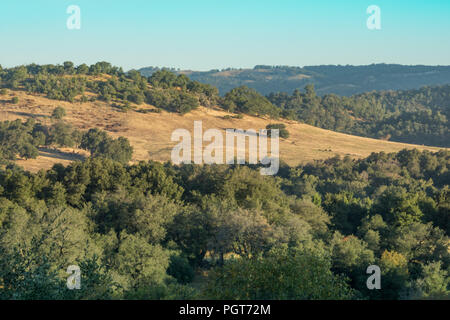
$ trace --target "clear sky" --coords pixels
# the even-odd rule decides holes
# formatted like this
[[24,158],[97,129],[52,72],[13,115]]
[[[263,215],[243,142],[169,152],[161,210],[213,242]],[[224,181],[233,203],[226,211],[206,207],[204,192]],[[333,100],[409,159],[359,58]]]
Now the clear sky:
[[[379,63],[450,65],[450,0],[313,0],[152,0],[1,0],[0,5],[0,64],[6,67],[31,63],[60,63],[69,60],[76,64],[106,61],[126,69],[148,66],[164,66],[185,69],[205,70],[230,67],[252,67],[256,64],[301,66],[323,64],[351,64],[355,65]],[[369,15],[365,12],[369,5],[378,5],[381,10],[381,30],[369,30],[365,24]],[[78,5],[81,10],[81,30],[68,30],[65,24],[70,15],[65,12],[69,5]]]

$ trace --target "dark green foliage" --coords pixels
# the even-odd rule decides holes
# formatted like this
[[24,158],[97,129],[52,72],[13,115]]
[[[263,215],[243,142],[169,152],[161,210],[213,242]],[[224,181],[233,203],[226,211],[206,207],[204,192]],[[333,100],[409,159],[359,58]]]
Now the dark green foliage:
[[243,259],[231,261],[222,268],[216,270],[205,293],[206,297],[216,299],[250,300],[254,299],[263,300],[281,299],[286,300],[333,299],[331,300],[351,299],[353,294],[345,280],[333,274],[330,270],[329,262],[305,252],[286,252],[278,250],[263,258]]
[[53,75],[42,75],[38,74],[38,75],[30,79],[25,83],[25,87],[28,92],[35,92],[39,93],[46,94],[48,98],[52,99],[69,101],[70,102],[74,102],[76,96],[84,93],[86,86],[86,79],[81,77],[63,78],[59,76]]
[[178,112],[184,114],[198,107],[199,103],[198,99],[192,94],[174,89],[162,90],[158,89],[149,91],[146,98],[148,103],[153,105],[159,108],[165,109],[172,112]]
[[188,259],[186,257],[178,255],[173,255],[170,259],[170,263],[168,268],[167,273],[175,278],[179,283],[184,284],[191,283],[195,275],[195,271],[189,263]]
[[393,186],[389,186],[383,191],[373,209],[377,213],[381,214],[384,220],[391,225],[402,226],[412,224],[410,223],[421,221],[423,214],[418,204],[418,195],[412,195],[407,192],[405,188]]
[[305,89],[305,94],[296,89],[291,96],[285,93],[272,93],[267,97],[271,102],[281,109],[282,116],[304,122],[318,127],[357,135],[410,143],[449,147],[450,133],[448,122],[450,115],[447,106],[450,100],[450,86],[432,87],[424,87],[418,90],[400,91],[371,92],[348,97],[341,97],[331,94],[320,97],[315,94],[314,88],[309,85]]
[[55,108],[52,113],[52,118],[59,120],[61,120],[66,114],[66,110],[62,107],[59,106]]
[[133,149],[129,142],[127,138],[121,137],[114,139],[108,137],[107,133],[98,129],[91,129],[81,137],[81,142],[80,147],[89,151],[93,157],[103,157],[107,158],[123,163],[127,163],[131,160]]
[[76,144],[77,134],[70,124],[67,124],[61,121],[58,121],[51,126],[48,131],[48,137],[46,141],[46,145],[54,145],[60,147],[74,147]]
[[279,117],[279,111],[268,99],[261,95],[255,90],[249,88],[245,86],[241,86],[232,90],[226,94],[222,100],[221,105],[227,110],[233,112],[240,112],[249,114],[254,115],[268,115],[272,117]]
[[[282,138],[286,139],[289,138],[289,132],[284,124],[270,124],[266,126],[267,131],[268,130],[277,129],[279,130],[279,137]],[[268,131],[268,135],[270,138],[271,134],[271,131]]]
[[130,290],[139,290],[139,288],[153,284],[163,284],[168,277],[166,271],[169,265],[169,254],[167,250],[158,245],[154,245],[150,244],[140,237],[122,232],[118,243],[117,252],[112,262],[119,275],[123,277],[121,285]]
[[[157,87],[165,88],[169,88],[182,85],[183,81],[177,81],[178,77],[173,73],[167,70],[162,70],[156,72],[149,77],[149,82],[152,86]],[[185,78],[181,75],[180,74],[180,79],[184,79]]]
[[[33,256],[30,251],[24,256],[20,254],[19,250],[15,250],[10,253],[6,253],[2,249],[0,263],[0,300],[34,300],[63,299],[64,282],[58,278],[56,272],[51,270],[51,265],[44,256]],[[14,288],[12,291],[6,288]]]
[[[106,74],[116,76],[120,76],[124,75],[123,69],[118,67],[112,66],[110,63],[102,61],[104,62],[98,62],[95,64],[90,66],[89,69],[88,74],[93,75]],[[85,69],[85,67],[82,68]]]
[[38,154],[38,149],[39,145],[43,144],[42,137],[34,132],[35,124],[34,120],[30,119],[23,123],[20,120],[0,122],[0,161],[11,160],[15,160],[17,156],[25,158],[35,158]]
[[92,129],[91,128],[88,132],[83,135],[80,146],[82,148],[88,150],[92,153],[93,153],[100,148],[100,144],[101,144],[108,139],[107,133],[106,132],[96,128]]
[[42,146],[71,147],[82,146],[80,147],[90,151],[93,157],[102,157],[111,159],[123,163],[128,163],[131,159],[133,153],[133,149],[127,138],[121,137],[114,139],[110,138],[106,132],[97,129],[93,129],[84,134],[63,121],[58,121],[49,127],[47,127],[30,119],[23,123],[20,120],[0,122],[0,162],[4,162],[10,160],[15,160],[17,156],[27,159],[38,157],[38,148]]
[[[256,168],[244,166],[208,166],[163,164],[149,161],[130,165],[99,156],[32,174],[12,165],[0,170],[0,299],[169,299],[198,297],[213,299],[362,299],[449,298],[448,268],[450,263],[448,249],[448,190],[450,159],[448,150],[435,153],[405,150],[393,154],[377,153],[360,160],[334,158],[290,168],[284,166],[278,177],[261,176]],[[2,132],[19,129],[35,139],[55,129],[18,121],[13,123],[2,123]],[[72,263],[82,268],[82,291],[70,291],[65,288],[66,269]],[[82,144],[97,151],[111,138],[98,129],[84,133]],[[368,290],[366,268],[372,264],[380,265],[382,273],[382,290]]]

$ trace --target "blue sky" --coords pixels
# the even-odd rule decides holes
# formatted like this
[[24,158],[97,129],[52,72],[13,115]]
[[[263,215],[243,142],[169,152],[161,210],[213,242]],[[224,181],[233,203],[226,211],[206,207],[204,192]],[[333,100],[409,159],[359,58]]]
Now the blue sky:
[[[221,0],[126,0],[15,0],[11,1],[0,1],[0,64],[6,67],[31,63],[60,63],[69,60],[77,64],[108,61],[127,70],[147,66],[164,66],[185,69],[205,70],[230,67],[252,67],[257,64],[298,66],[324,64],[360,64],[383,63],[450,65],[450,0],[369,0],[317,0],[313,1],[295,0]],[[65,23],[69,16],[65,11],[69,5],[78,5],[81,10],[81,30],[68,30]],[[367,15],[366,10],[369,5],[378,5],[381,10],[381,30],[369,30],[366,26]]]

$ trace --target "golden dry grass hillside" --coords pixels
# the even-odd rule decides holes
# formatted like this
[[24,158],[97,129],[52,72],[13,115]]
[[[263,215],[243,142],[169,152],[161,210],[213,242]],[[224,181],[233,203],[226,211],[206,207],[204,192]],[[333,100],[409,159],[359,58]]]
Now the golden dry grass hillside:
[[[72,103],[47,99],[41,95],[29,94],[23,91],[9,91],[6,95],[0,96],[0,121],[33,118],[47,124],[51,123],[50,115],[55,107],[60,106],[66,108],[67,116],[63,119],[79,129],[99,128],[106,131],[113,137],[123,136],[129,139],[134,149],[133,161],[153,159],[159,161],[166,161],[170,159],[171,151],[176,142],[171,142],[171,133],[178,128],[183,128],[193,132],[193,124],[197,119],[202,121],[204,131],[210,128],[222,129],[225,133],[225,128],[250,129],[264,129],[269,123],[284,123],[290,133],[290,137],[286,139],[280,139],[280,158],[291,165],[302,163],[317,159],[326,159],[336,155],[343,156],[349,155],[354,158],[360,158],[368,156],[371,152],[395,152],[405,148],[416,148],[422,150],[437,151],[439,148],[392,142],[349,135],[322,129],[294,121],[265,119],[246,115],[241,119],[223,119],[231,113],[220,110],[201,107],[185,115],[176,114],[163,111],[159,113],[145,113],[137,112],[138,109],[148,109],[153,107],[143,104],[127,112],[119,110],[103,102]],[[88,154],[81,150],[64,148],[58,150],[48,149],[40,151],[40,155],[37,159],[17,160],[18,164],[31,171],[36,171],[42,168],[50,168],[53,164],[58,162],[66,164],[73,160],[81,159]],[[18,104],[12,104],[11,99],[14,95],[20,99]]]

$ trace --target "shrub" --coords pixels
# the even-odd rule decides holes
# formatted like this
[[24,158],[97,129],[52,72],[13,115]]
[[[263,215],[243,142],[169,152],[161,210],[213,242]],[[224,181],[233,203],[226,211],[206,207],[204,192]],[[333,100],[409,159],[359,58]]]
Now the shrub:
[[193,268],[189,263],[187,258],[182,256],[172,256],[170,259],[170,263],[168,268],[167,273],[175,278],[179,283],[184,284],[191,282],[193,279],[195,274]]
[[270,124],[266,126],[266,129],[269,130],[268,133],[269,138],[271,135],[271,130],[274,129],[278,129],[279,131],[279,137],[286,139],[288,138],[290,134],[289,133],[284,124]]
[[66,111],[63,107],[59,106],[53,110],[51,118],[52,117],[54,119],[60,120],[66,115]]
[[56,145],[62,147],[73,147],[76,143],[76,130],[73,129],[72,126],[61,121],[59,121],[50,127],[50,133],[48,139],[48,144]]
[[118,139],[113,139],[108,137],[107,133],[98,129],[91,129],[84,134],[81,139],[80,147],[91,152],[92,157],[101,157],[111,159],[123,163],[127,163],[132,159],[133,149],[129,142],[129,140],[123,137],[119,137]]

